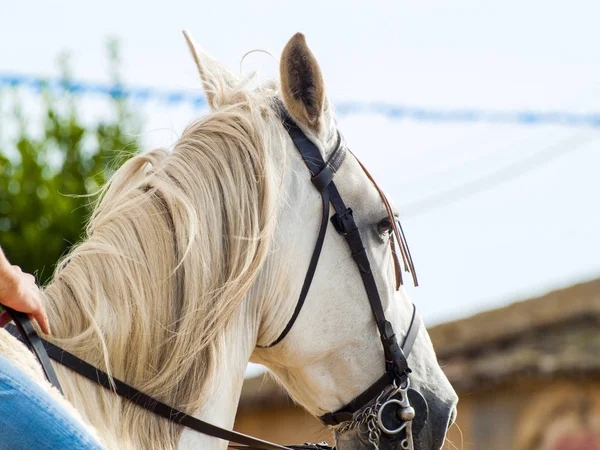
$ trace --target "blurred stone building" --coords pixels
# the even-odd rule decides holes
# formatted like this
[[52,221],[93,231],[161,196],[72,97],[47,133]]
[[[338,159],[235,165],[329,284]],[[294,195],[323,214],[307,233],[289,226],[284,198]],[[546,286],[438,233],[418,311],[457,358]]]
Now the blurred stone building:
[[[429,331],[441,364],[460,397],[458,420],[449,435],[448,449],[481,450],[600,450],[600,279],[567,288],[464,319],[432,327]],[[243,391],[236,423],[237,430],[281,443],[332,441],[330,433],[315,419],[296,406],[274,382],[268,378],[258,377],[246,381]]]

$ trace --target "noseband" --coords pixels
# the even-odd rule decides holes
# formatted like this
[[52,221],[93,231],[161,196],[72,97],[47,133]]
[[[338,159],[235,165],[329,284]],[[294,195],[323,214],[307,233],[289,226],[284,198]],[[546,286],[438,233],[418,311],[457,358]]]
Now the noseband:
[[[418,392],[409,388],[409,375],[411,371],[407,360],[417,337],[421,324],[421,319],[414,305],[410,326],[400,346],[391,323],[385,317],[384,310],[370,263],[351,209],[346,206],[333,180],[336,172],[344,161],[348,151],[341,137],[329,160],[325,162],[317,146],[310,141],[289,115],[279,100],[276,105],[282,122],[312,175],[311,181],[320,194],[322,201],[322,215],[318,236],[297,304],[291,318],[276,340],[262,348],[272,347],[282,341],[292,328],[304,304],[316,270],[330,220],[336,231],[344,237],[360,274],[378,330],[383,347],[385,362],[385,372],[378,380],[345,406],[336,411],[325,414],[318,418],[326,425],[336,427],[340,434],[357,428],[377,450],[382,437],[399,440],[402,449],[414,449],[413,433],[418,433],[427,420],[427,402]],[[303,449],[325,450],[330,448],[325,443],[284,446],[275,444],[210,424],[169,406],[96,368],[74,355],[39,337],[29,322],[27,315],[13,311],[7,308],[18,328],[10,325],[6,329],[26,343],[38,358],[50,382],[60,389],[60,385],[48,360],[48,356],[79,374],[154,413],[176,423],[213,437],[243,444],[235,447],[242,449],[280,450]],[[389,203],[376,184],[388,212],[406,270],[411,271],[416,284],[414,270],[404,235],[393,217]],[[398,286],[401,281],[400,267],[392,236],[391,238]],[[330,204],[336,212],[329,220]]]

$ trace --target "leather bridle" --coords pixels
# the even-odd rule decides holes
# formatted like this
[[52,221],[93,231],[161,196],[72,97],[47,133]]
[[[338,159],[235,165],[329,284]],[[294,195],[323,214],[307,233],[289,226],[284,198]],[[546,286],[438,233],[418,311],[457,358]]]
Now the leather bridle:
[[[411,371],[407,360],[417,337],[421,324],[420,316],[414,306],[410,326],[400,346],[391,323],[386,319],[382,302],[366,251],[351,209],[346,206],[334,182],[335,174],[349,152],[340,135],[336,148],[326,163],[317,146],[308,138],[289,115],[280,101],[276,101],[275,107],[283,123],[311,174],[311,182],[321,195],[322,203],[321,222],[317,239],[296,307],[286,326],[277,339],[262,348],[273,347],[286,337],[298,317],[307,297],[318,263],[330,220],[336,231],[345,238],[362,280],[382,343],[385,360],[385,373],[361,394],[339,410],[322,415],[319,419],[328,426],[337,426],[338,432],[344,432],[357,427],[361,430],[366,427],[368,434],[367,438],[377,449],[382,433],[389,438],[397,438],[404,449],[413,449],[413,431],[412,423],[416,413],[411,405],[415,398],[420,407],[420,427],[424,426],[427,416],[427,404],[421,395],[409,388],[409,375]],[[72,354],[39,337],[31,325],[26,315],[7,308],[18,328],[8,325],[8,330],[27,344],[36,355],[50,382],[61,389],[48,357],[138,405],[172,421],[207,435],[242,444],[235,448],[270,450],[308,449],[329,449],[326,444],[307,444],[296,446],[281,446],[207,423],[163,403],[96,368]],[[390,239],[396,267],[397,286],[401,283],[400,265],[393,239],[395,235],[405,269],[410,271],[416,284],[414,269],[402,230],[394,217],[389,203],[377,185],[373,182],[380,193],[393,226],[393,235]],[[330,205],[334,208],[334,215],[330,218]]]
[[[408,411],[411,407],[408,398],[409,376],[411,372],[407,360],[417,337],[421,324],[421,318],[414,306],[409,328],[400,347],[392,325],[386,318],[380,295],[360,233],[353,216],[353,210],[347,207],[340,194],[334,181],[335,174],[343,162],[348,152],[342,137],[338,134],[338,142],[327,163],[323,158],[320,150],[304,133],[293,120],[282,105],[278,102],[280,118],[311,174],[311,182],[321,195],[322,203],[322,215],[318,236],[295,310],[283,331],[276,340],[263,348],[271,347],[282,341],[291,329],[301,310],[310,288],[323,246],[329,221],[333,224],[336,231],[345,238],[352,257],[357,265],[380,336],[385,358],[385,372],[377,381],[349,403],[336,411],[318,417],[324,424],[330,426],[338,426],[345,422],[352,422],[368,404],[379,398],[381,401],[381,394],[388,390],[387,401],[381,403],[374,415],[379,416],[378,425],[380,430],[389,435],[397,434],[405,430],[401,446],[413,447],[411,428],[405,424],[413,419]],[[373,182],[385,204],[401,253],[405,268],[412,272],[414,283],[418,284],[408,248],[398,221],[394,219],[390,205],[380,188]],[[400,422],[390,428],[383,423],[384,411],[394,406]],[[392,249],[395,259],[397,287],[402,283],[399,263],[392,239]],[[362,164],[360,164],[371,181],[374,181]],[[330,218],[330,205],[334,208],[334,215]]]

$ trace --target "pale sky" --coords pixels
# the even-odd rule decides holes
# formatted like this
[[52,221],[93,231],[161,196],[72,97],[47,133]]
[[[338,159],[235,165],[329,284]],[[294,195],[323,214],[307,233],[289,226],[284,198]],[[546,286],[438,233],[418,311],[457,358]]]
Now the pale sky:
[[[54,76],[56,54],[65,49],[72,50],[77,80],[107,81],[105,42],[108,35],[121,38],[126,84],[200,92],[200,83],[180,31],[188,27],[201,47],[237,71],[242,55],[253,48],[267,49],[278,57],[289,36],[303,30],[322,67],[330,98],[336,103],[351,101],[376,101],[427,108],[600,112],[599,2],[595,1],[425,1],[321,1],[140,2],[105,0],[101,3],[63,0],[22,2],[0,0],[0,72]],[[597,200],[600,192],[600,128],[415,122],[365,114],[340,117],[339,125],[351,147],[404,212],[403,222],[422,286],[409,291],[429,326],[600,275],[600,213]],[[415,205],[430,195],[446,191],[553,148],[561,155],[509,181],[421,214]],[[147,146],[170,145],[197,111],[190,107],[149,105],[135,107],[146,118],[143,139]],[[276,75],[277,64],[267,56],[259,54],[248,57],[243,72],[259,69],[265,77]],[[95,115],[98,99],[89,99],[87,114]]]

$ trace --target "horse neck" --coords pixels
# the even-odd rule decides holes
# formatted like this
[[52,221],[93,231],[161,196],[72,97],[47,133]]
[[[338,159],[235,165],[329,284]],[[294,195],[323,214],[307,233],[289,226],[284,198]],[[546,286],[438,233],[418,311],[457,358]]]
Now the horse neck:
[[[228,442],[185,429],[178,440],[160,439],[166,434],[157,432],[158,428],[166,428],[172,425],[151,413],[136,407],[126,411],[123,407],[128,402],[60,365],[55,364],[58,376],[67,398],[81,414],[86,422],[94,426],[107,449],[125,449],[138,450],[142,448],[181,449],[194,449],[225,450]],[[245,301],[241,306],[239,313],[232,317],[230,324],[225,331],[224,345],[209,378],[204,380],[197,380],[198,383],[209,383],[211,387],[200,408],[194,412],[193,416],[215,425],[228,429],[233,427],[246,367],[256,339],[256,323],[248,313]]]
[[[201,408],[194,413],[195,417],[226,429],[233,429],[234,422],[249,357],[254,344],[249,344],[251,340],[249,335],[240,340],[239,333],[231,333],[227,340],[228,344],[224,351],[223,357],[215,375],[218,381],[214,386],[207,400]],[[187,429],[185,429],[179,441],[179,449],[184,450],[198,449],[223,450],[227,449],[227,442]],[[244,342],[234,342],[238,340]],[[250,329],[247,326],[243,328]]]
[[[265,130],[258,126],[251,139],[226,124],[239,122],[223,119],[219,126],[226,130],[221,133],[201,124],[186,131],[187,138],[170,156],[154,152],[134,158],[118,171],[90,222],[88,236],[59,267],[53,282],[46,290],[48,311],[57,344],[102,369],[111,368],[115,376],[162,401],[225,426],[232,424],[246,364],[256,342],[259,318],[259,295],[248,294],[261,278],[268,294],[278,287],[262,267],[270,252],[277,202],[277,164],[271,163],[256,136]],[[114,447],[127,449],[129,439],[139,444],[130,448],[174,448],[180,437],[178,430],[169,430],[167,422],[150,415],[77,377],[72,377],[72,386],[65,389],[68,398],[101,430],[108,429],[116,437]],[[227,176],[206,171],[200,176],[197,172],[199,167],[214,167],[205,160],[221,159],[224,153],[230,166]],[[199,194],[220,185],[224,195],[215,197]],[[140,434],[142,429],[149,445],[129,435]],[[215,237],[223,230],[231,230],[226,240]],[[224,444],[210,439],[204,446],[217,447]],[[147,173],[148,163],[157,168]],[[250,159],[255,170],[247,171]],[[213,144],[219,151],[205,150]],[[247,213],[237,213],[239,205]],[[239,119],[246,125],[248,117]]]

